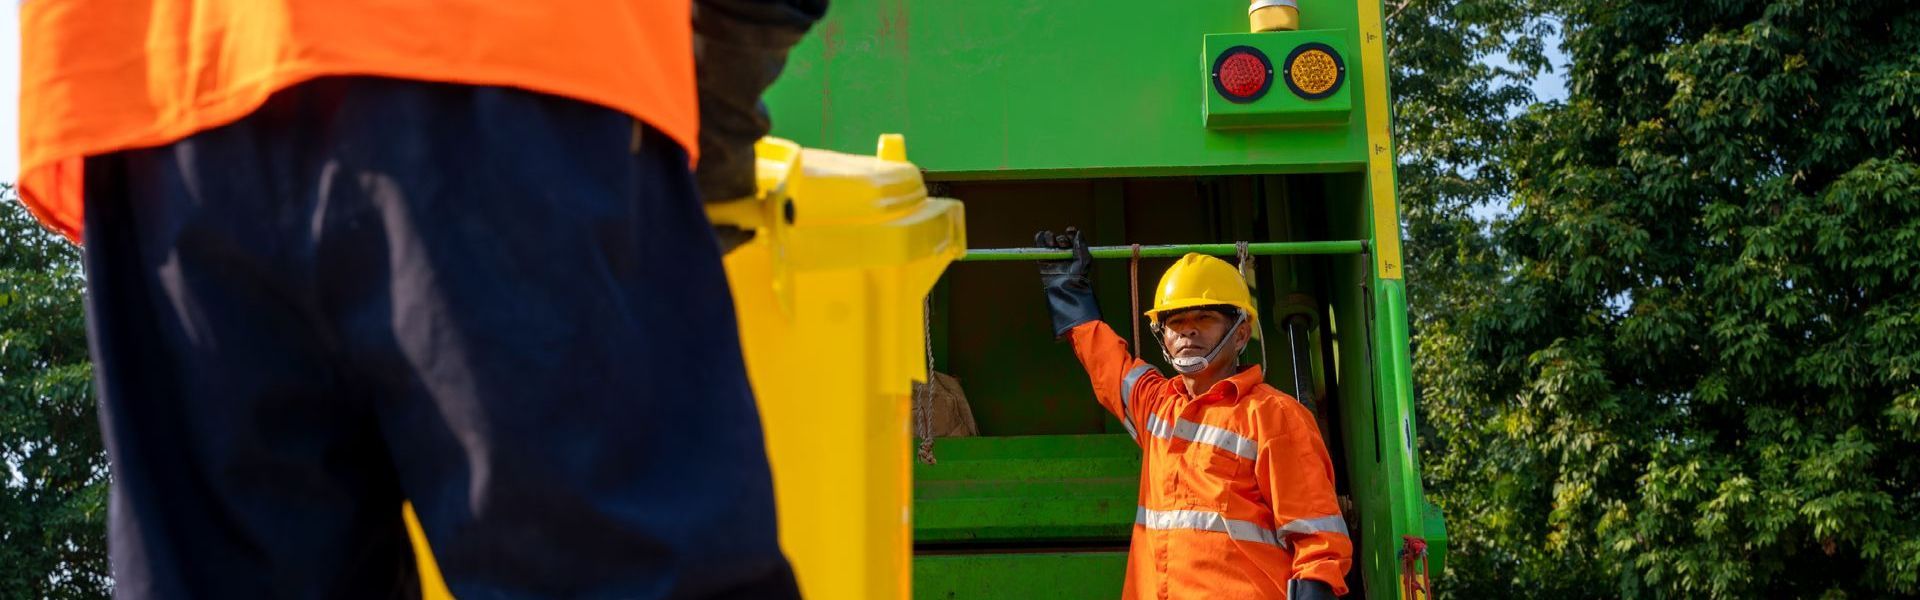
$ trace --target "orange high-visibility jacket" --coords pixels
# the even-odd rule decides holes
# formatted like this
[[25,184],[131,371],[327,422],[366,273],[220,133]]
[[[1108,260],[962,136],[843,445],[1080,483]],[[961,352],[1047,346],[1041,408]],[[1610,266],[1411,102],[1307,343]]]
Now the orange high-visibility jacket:
[[1099,402],[1116,415],[1142,448],[1142,469],[1136,521],[1132,534],[1124,598],[1285,598],[1288,580],[1300,578],[1323,581],[1343,596],[1346,592],[1345,576],[1351,565],[1352,545],[1336,500],[1332,465],[1313,415],[1295,399],[1263,383],[1261,368],[1250,367],[1193,398],[1180,378],[1170,379],[1128,353],[1126,343],[1105,323],[1094,321],[1077,326],[1070,331],[1073,348],[1090,375]]
[[163,145],[246,116],[279,90],[322,75],[362,75],[481,85],[510,86],[577,99],[623,111],[657,128],[692,153],[697,151],[698,110],[695,85],[690,1],[684,0],[567,0],[563,1],[377,0],[28,0],[21,4],[22,59],[20,112],[21,192],[26,204],[43,222],[78,242],[82,215],[81,165],[83,157],[127,149]]

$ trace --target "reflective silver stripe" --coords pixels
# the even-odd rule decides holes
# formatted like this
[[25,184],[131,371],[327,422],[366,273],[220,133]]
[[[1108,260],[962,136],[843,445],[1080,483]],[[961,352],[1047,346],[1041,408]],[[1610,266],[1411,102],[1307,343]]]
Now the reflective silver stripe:
[[1187,510],[1157,511],[1137,506],[1136,523],[1150,530],[1195,530],[1221,532],[1236,540],[1278,546],[1279,542],[1273,532],[1251,522],[1231,519],[1217,513]]
[[1149,434],[1155,437],[1163,439],[1167,439],[1171,436],[1172,428],[1163,420],[1157,415],[1150,414],[1148,420],[1147,429]]
[[1189,422],[1183,419],[1177,423],[1175,434],[1195,442],[1211,445],[1228,451],[1250,460],[1257,460],[1257,444],[1243,436],[1219,427]]
[[1250,439],[1226,429],[1210,425],[1205,425],[1179,418],[1171,427],[1156,415],[1149,415],[1148,431],[1151,435],[1164,439],[1175,437],[1197,443],[1207,444],[1230,452],[1250,460],[1256,460],[1258,445]]
[[1294,520],[1277,529],[1283,540],[1289,535],[1305,535],[1326,532],[1334,532],[1344,536],[1349,536],[1343,517],[1339,515],[1333,515],[1316,518]]
[[1138,441],[1138,435],[1131,411],[1130,402],[1134,387],[1142,376],[1153,369],[1152,364],[1142,363],[1129,371],[1123,378],[1120,389],[1121,419],[1123,425],[1131,437]]

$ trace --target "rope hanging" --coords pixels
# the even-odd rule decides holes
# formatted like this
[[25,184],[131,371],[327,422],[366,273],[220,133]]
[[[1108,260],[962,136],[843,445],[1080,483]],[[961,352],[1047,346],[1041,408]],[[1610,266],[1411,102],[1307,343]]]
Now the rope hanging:
[[[1236,266],[1248,288],[1251,297],[1257,289],[1253,256],[1250,252],[1249,243],[1245,241],[1236,242],[1237,262]],[[1267,373],[1267,347],[1260,324],[1256,321],[1252,328],[1252,340],[1259,342],[1260,352],[1260,365],[1263,376]]]
[[1133,243],[1130,264],[1130,291],[1131,305],[1130,318],[1132,338],[1132,348],[1135,361],[1140,360],[1141,355],[1140,334],[1140,322],[1141,312],[1139,308],[1139,263],[1141,246]]
[[926,355],[926,381],[921,392],[915,400],[918,415],[916,419],[915,428],[921,440],[917,452],[918,460],[924,464],[937,464],[933,449],[934,439],[932,428],[932,398],[935,385],[933,347],[930,333],[931,327],[931,293],[923,302],[923,337]]

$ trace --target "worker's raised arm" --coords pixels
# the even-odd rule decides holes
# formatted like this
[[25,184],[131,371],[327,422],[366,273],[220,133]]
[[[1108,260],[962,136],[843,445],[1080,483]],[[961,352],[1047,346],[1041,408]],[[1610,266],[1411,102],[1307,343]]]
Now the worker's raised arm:
[[1263,437],[1256,459],[1255,472],[1262,496],[1268,499],[1273,515],[1277,536],[1293,556],[1293,581],[1289,581],[1290,599],[1330,599],[1346,593],[1345,577],[1352,564],[1353,546],[1336,498],[1333,466],[1313,417],[1303,406],[1289,399],[1277,418],[1263,425],[1273,431]]
[[1166,378],[1149,363],[1135,358],[1128,352],[1127,343],[1105,323],[1097,320],[1074,326],[1070,331],[1074,351],[1088,373],[1098,401],[1121,420],[1129,434],[1137,440],[1151,410],[1150,404],[1157,396],[1141,390],[1157,389]]
[[1040,275],[1053,321],[1055,337],[1071,335],[1074,351],[1090,376],[1097,400],[1120,419],[1127,431],[1136,439],[1150,409],[1147,395],[1137,392],[1160,384],[1166,379],[1149,364],[1133,357],[1129,352],[1125,341],[1101,320],[1088,275],[1092,258],[1079,231],[1069,227],[1062,236],[1044,230],[1036,235],[1036,246],[1073,250],[1073,259],[1040,262]]

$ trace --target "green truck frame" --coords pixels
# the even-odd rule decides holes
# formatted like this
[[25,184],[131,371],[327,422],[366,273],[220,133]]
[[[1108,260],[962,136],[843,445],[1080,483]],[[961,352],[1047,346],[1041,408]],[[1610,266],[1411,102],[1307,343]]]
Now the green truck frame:
[[[1066,345],[1053,339],[1027,250],[1033,231],[1079,225],[1102,250],[1094,279],[1103,312],[1123,337],[1133,334],[1134,277],[1149,285],[1186,245],[1231,259],[1249,242],[1263,337],[1242,360],[1269,362],[1268,382],[1307,401],[1321,420],[1357,547],[1349,597],[1401,597],[1409,549],[1424,541],[1431,573],[1441,568],[1447,534],[1436,508],[1425,501],[1419,476],[1382,25],[1379,0],[1301,2],[1299,31],[1248,33],[1247,3],[1106,0],[835,0],[827,17],[792,55],[786,73],[768,97],[778,135],[811,147],[865,154],[879,133],[900,132],[936,194],[961,199],[967,208],[969,246],[1009,250],[975,250],[948,271],[930,297],[931,367],[961,380],[982,435],[936,440],[935,463],[915,465],[913,592],[919,598],[1112,598],[1120,592],[1138,485],[1139,450],[1093,400],[1086,378]],[[1177,245],[1148,251],[1133,262],[1131,244]],[[1150,341],[1143,357],[1161,361]]]

